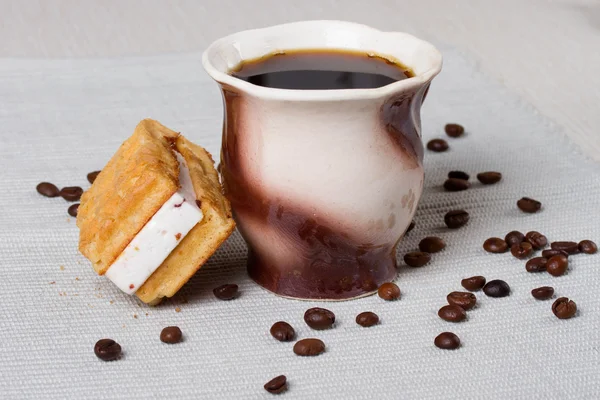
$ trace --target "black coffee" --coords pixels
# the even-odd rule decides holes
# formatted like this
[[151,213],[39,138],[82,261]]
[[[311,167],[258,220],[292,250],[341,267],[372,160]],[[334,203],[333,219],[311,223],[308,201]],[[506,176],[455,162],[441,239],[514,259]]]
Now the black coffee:
[[259,86],[283,89],[317,90],[378,88],[415,75],[408,67],[390,57],[342,50],[296,50],[294,51],[282,51],[260,58],[243,62],[229,73],[234,76]]

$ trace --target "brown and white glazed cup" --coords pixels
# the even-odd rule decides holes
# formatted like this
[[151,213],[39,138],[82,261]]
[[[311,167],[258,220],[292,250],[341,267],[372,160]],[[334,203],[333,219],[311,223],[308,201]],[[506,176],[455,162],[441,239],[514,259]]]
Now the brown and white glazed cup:
[[[442,55],[430,44],[405,33],[380,31],[360,24],[337,21],[305,21],[237,33],[215,41],[203,54],[203,67],[222,89],[225,111],[221,160],[221,171],[226,195],[231,202],[238,227],[249,247],[248,274],[261,286],[281,296],[304,299],[343,300],[371,294],[383,283],[396,277],[396,246],[412,219],[423,188],[423,145],[421,139],[420,109],[432,79],[441,71]],[[289,90],[257,86],[233,76],[229,73],[245,61],[286,51],[305,49],[349,50],[400,62],[411,68],[415,76],[373,89],[316,90]]]

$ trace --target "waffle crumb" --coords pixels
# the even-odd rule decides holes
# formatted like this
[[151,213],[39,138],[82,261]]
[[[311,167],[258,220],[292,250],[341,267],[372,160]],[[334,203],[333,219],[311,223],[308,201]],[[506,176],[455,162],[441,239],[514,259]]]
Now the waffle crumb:
[[179,313],[181,310],[181,308],[180,307],[176,307],[175,310],[175,312]]

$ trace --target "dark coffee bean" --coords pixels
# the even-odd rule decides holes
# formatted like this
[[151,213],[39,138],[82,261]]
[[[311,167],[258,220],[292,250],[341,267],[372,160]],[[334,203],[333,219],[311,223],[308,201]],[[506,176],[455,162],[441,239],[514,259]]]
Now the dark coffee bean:
[[490,238],[489,238],[484,242],[483,247],[485,251],[492,253],[503,253],[507,251],[508,250],[508,246],[506,242],[502,239],[494,237]]
[[213,293],[215,297],[221,300],[230,300],[235,298],[238,294],[238,285],[234,284],[226,284],[213,289]]
[[46,182],[42,182],[36,186],[36,189],[38,193],[46,197],[50,197],[51,198],[59,196],[59,190],[54,184]]
[[466,311],[474,307],[476,303],[476,297],[474,294],[467,292],[459,292],[455,291],[447,295],[447,300],[450,305],[456,305],[462,308]]
[[466,278],[461,280],[461,284],[466,290],[473,291],[477,291],[484,287],[486,281],[485,277],[481,276],[474,276],[472,277]]
[[75,186],[73,187],[65,187],[61,189],[59,193],[62,198],[68,201],[79,201],[83,193],[83,189],[80,187]]
[[430,151],[439,152],[443,152],[447,151],[449,147],[447,142],[445,140],[441,139],[432,139],[427,143],[427,147]]
[[578,245],[579,250],[583,253],[589,254],[593,254],[597,252],[598,249],[596,244],[593,241],[589,240],[582,240]]
[[468,181],[470,178],[469,174],[465,173],[467,172],[459,171],[450,171],[448,174],[448,178],[451,178],[464,180]]
[[579,252],[578,243],[570,241],[556,241],[551,243],[551,249],[556,250],[560,250],[565,252],[570,255],[575,254]]
[[271,335],[277,340],[282,342],[289,341],[293,340],[295,336],[295,330],[291,325],[283,321],[279,321],[272,325],[270,331]]
[[431,237],[427,237],[421,240],[419,244],[419,248],[422,252],[431,253],[435,253],[439,252],[445,248],[446,246],[445,242],[441,238],[432,236]]
[[523,242],[525,239],[525,235],[518,231],[512,231],[505,235],[505,242],[506,240],[508,246],[511,247],[515,244],[519,244]]
[[399,299],[401,294],[400,289],[394,282],[388,282],[381,285],[378,289],[378,293],[379,297],[383,299],[388,301],[395,300]]
[[554,276],[559,276],[563,275],[566,271],[568,267],[568,258],[563,255],[557,255],[550,258],[546,264],[546,268],[547,272]]
[[272,394],[279,394],[283,392],[287,389],[287,380],[285,375],[281,375],[274,378],[268,382],[264,385],[264,389],[268,392]]
[[488,296],[496,298],[505,297],[510,294],[510,287],[505,281],[501,280],[492,280],[487,283],[483,288],[484,293]]
[[540,300],[545,300],[549,299],[553,296],[554,292],[554,288],[547,286],[542,286],[544,287],[540,287],[533,289],[532,289],[531,293],[534,298]]
[[577,310],[576,303],[569,299],[565,297],[560,297],[554,302],[552,306],[552,310],[555,316],[560,319],[568,319],[572,317],[576,314]]
[[414,221],[411,221],[411,222],[406,230],[405,234],[406,233],[407,233],[413,230],[415,226],[415,225]]
[[543,248],[547,246],[548,242],[547,238],[542,234],[536,231],[529,231],[525,236],[526,241],[527,241],[532,245],[533,249],[538,250]]
[[464,132],[464,128],[462,125],[454,123],[450,123],[445,125],[445,133],[449,136],[455,138],[462,136]]
[[294,353],[300,356],[315,356],[320,354],[325,351],[325,344],[321,340],[314,338],[306,338],[308,339],[303,339],[295,343],[293,349]]
[[553,256],[558,255],[563,255],[568,258],[568,253],[565,252],[561,250],[547,249],[542,251],[542,257],[549,259],[550,258]]
[[523,243],[515,244],[510,248],[511,254],[515,257],[520,259],[524,259],[530,256],[533,251],[533,249],[532,245],[528,242],[521,242]]
[[529,213],[535,213],[540,210],[541,206],[541,202],[538,201],[527,197],[524,197],[517,201],[517,204],[518,208],[524,212]]
[[307,310],[304,315],[304,320],[309,327],[316,330],[322,330],[331,328],[335,322],[335,317],[334,313],[327,309],[316,307]]
[[160,340],[164,343],[172,344],[179,343],[182,339],[182,332],[180,328],[176,326],[171,326],[164,328],[161,332],[160,336]]
[[429,253],[420,251],[415,251],[404,254],[404,260],[406,264],[412,267],[421,267],[425,265],[430,261],[431,257]]
[[378,315],[372,312],[364,312],[357,315],[356,319],[356,323],[361,326],[364,327],[370,327],[377,324],[379,322],[379,318]]
[[455,305],[446,305],[441,308],[438,312],[438,316],[444,320],[450,322],[459,322],[463,321],[466,317],[466,311],[462,307]]
[[91,185],[92,184],[93,184],[96,179],[98,175],[101,171],[94,171],[87,174],[87,179]]
[[73,217],[77,217],[79,205],[81,204],[77,203],[68,207],[68,214]]
[[451,332],[443,332],[437,336],[434,340],[435,346],[441,349],[447,349],[452,350],[457,349],[460,345],[460,340],[457,335]]
[[547,265],[548,259],[544,257],[536,257],[527,261],[526,266],[527,273],[528,272],[534,273],[537,272],[541,272],[546,271],[546,267]]
[[462,191],[466,190],[470,187],[470,183],[468,181],[460,179],[452,178],[450,178],[445,181],[443,186],[446,191],[453,192]]
[[461,210],[452,210],[445,214],[444,221],[447,227],[451,229],[457,229],[467,224],[469,220],[469,215],[467,211]]
[[488,172],[477,173],[477,178],[482,184],[489,185],[494,184],[498,182],[502,179],[502,173],[490,171]]
[[104,361],[111,361],[115,360],[119,358],[121,354],[121,346],[112,339],[102,339],[95,343],[94,352],[96,356],[100,359]]

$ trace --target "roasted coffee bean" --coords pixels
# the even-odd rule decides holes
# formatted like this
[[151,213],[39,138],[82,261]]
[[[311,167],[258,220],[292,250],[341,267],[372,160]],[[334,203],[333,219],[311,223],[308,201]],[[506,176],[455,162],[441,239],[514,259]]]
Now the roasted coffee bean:
[[335,322],[335,317],[334,313],[327,309],[316,307],[307,310],[304,315],[304,320],[309,327],[316,330],[322,330],[331,328]]
[[553,296],[554,292],[554,288],[547,286],[542,286],[544,287],[540,287],[533,289],[532,289],[531,293],[534,298],[540,300],[545,300],[549,299]]
[[517,204],[518,208],[524,212],[529,213],[535,213],[541,209],[541,202],[538,201],[527,197],[524,197],[517,201]]
[[502,174],[499,172],[488,171],[488,172],[477,173],[477,178],[482,184],[489,185],[494,184],[498,182],[502,179]]
[[50,197],[51,198],[59,196],[59,190],[54,184],[46,182],[41,182],[43,183],[39,183],[36,187],[37,192],[42,195],[46,197]]
[[483,247],[485,251],[492,253],[503,253],[507,251],[508,250],[508,246],[506,242],[502,239],[494,237],[490,238],[489,238],[484,242]]
[[295,336],[295,330],[291,325],[286,322],[282,321],[278,321],[271,326],[270,333],[276,340],[284,342],[293,340]]
[[546,267],[547,265],[548,259],[544,257],[536,257],[527,261],[526,266],[527,273],[528,272],[534,273],[537,272],[541,272],[546,271]]
[[486,282],[486,281],[485,277],[481,276],[475,276],[467,278],[461,280],[461,284],[466,290],[473,291],[477,291],[483,288]]
[[272,394],[278,394],[284,392],[287,388],[287,380],[285,375],[281,375],[274,378],[268,382],[264,385],[264,389],[268,392]]
[[415,225],[414,221],[411,221],[411,222],[406,230],[405,234],[406,233],[407,233],[413,230],[415,226]]
[[465,180],[453,178],[450,178],[445,181],[443,186],[446,191],[454,192],[467,190],[470,186],[469,182]]
[[445,140],[441,139],[432,139],[427,143],[427,147],[430,151],[439,152],[443,152],[447,151],[449,147],[447,142]]
[[467,292],[460,292],[456,291],[448,294],[447,296],[447,300],[450,305],[456,305],[462,308],[466,311],[471,309],[475,306],[476,302],[476,297],[474,294]]
[[435,253],[439,252],[445,248],[446,246],[445,242],[441,238],[432,236],[431,237],[427,237],[421,240],[419,244],[419,248],[422,252],[431,253]]
[[551,249],[563,251],[570,255],[575,254],[579,252],[578,243],[570,241],[556,241],[551,243]]
[[542,257],[549,259],[550,258],[553,256],[558,255],[563,255],[568,258],[568,253],[564,252],[566,251],[550,249],[547,249],[542,251]]
[[383,284],[379,287],[378,292],[379,297],[387,301],[399,299],[401,294],[400,289],[394,282],[388,282]]
[[303,339],[295,343],[293,349],[294,353],[300,356],[315,356],[320,354],[325,351],[325,344],[321,340],[314,338],[306,338],[308,339]]
[[73,217],[77,217],[79,205],[81,204],[77,203],[68,207],[68,214]]
[[511,254],[515,257],[520,259],[524,259],[530,256],[533,251],[533,249],[532,245],[528,242],[521,242],[523,243],[515,244],[510,248]]
[[589,240],[582,240],[578,245],[579,250],[583,253],[589,254],[593,254],[597,252],[598,249],[596,244],[593,241]]
[[64,199],[68,201],[79,201],[83,193],[83,189],[80,187],[75,186],[73,187],[65,187],[60,190],[59,195]]
[[370,327],[377,324],[379,322],[379,318],[378,315],[372,312],[365,312],[358,314],[356,318],[356,323],[361,326],[364,327]]
[[512,231],[505,235],[505,242],[506,240],[508,246],[511,247],[515,244],[519,244],[525,241],[525,235],[518,231]]
[[449,136],[455,138],[462,136],[464,132],[464,128],[462,125],[454,123],[450,123],[445,125],[445,133]]
[[438,316],[444,320],[450,322],[459,322],[463,321],[466,317],[466,313],[464,309],[460,306],[450,304],[452,305],[447,305],[442,307],[438,312]]
[[425,265],[430,261],[431,257],[429,253],[420,251],[415,251],[404,254],[404,260],[406,264],[412,267],[421,267]]
[[444,217],[444,221],[447,227],[451,229],[457,229],[467,224],[469,220],[469,215],[467,211],[461,210],[453,210],[446,213]]
[[460,179],[468,181],[470,178],[469,174],[465,173],[467,172],[459,171],[450,171],[448,174],[448,178]]
[[97,177],[101,171],[94,171],[87,174],[87,179],[91,185],[92,184],[93,184]]
[[119,358],[121,354],[121,346],[112,339],[102,339],[95,343],[94,352],[96,356],[100,359],[104,361],[111,361],[115,360]]
[[563,275],[566,271],[568,267],[568,258],[563,255],[557,255],[552,257],[547,261],[546,268],[547,272],[552,275],[557,277]]
[[483,287],[483,291],[487,296],[496,298],[505,297],[510,294],[510,287],[505,281],[501,280],[491,280]]
[[435,346],[441,349],[447,349],[452,350],[457,349],[460,345],[460,340],[457,335],[451,332],[443,332],[437,336],[434,340]]
[[230,300],[235,298],[238,294],[238,285],[234,284],[226,284],[213,289],[213,293],[215,297],[221,300]]
[[547,238],[542,234],[536,231],[529,231],[525,236],[526,241],[527,241],[532,245],[533,249],[538,250],[543,248],[547,246],[548,242]]
[[577,311],[577,307],[575,302],[565,297],[560,297],[554,302],[552,306],[552,310],[555,316],[560,319],[568,319],[574,316]]
[[161,332],[160,336],[160,340],[164,343],[172,344],[179,343],[182,339],[182,332],[180,328],[176,326],[171,326],[164,328]]

